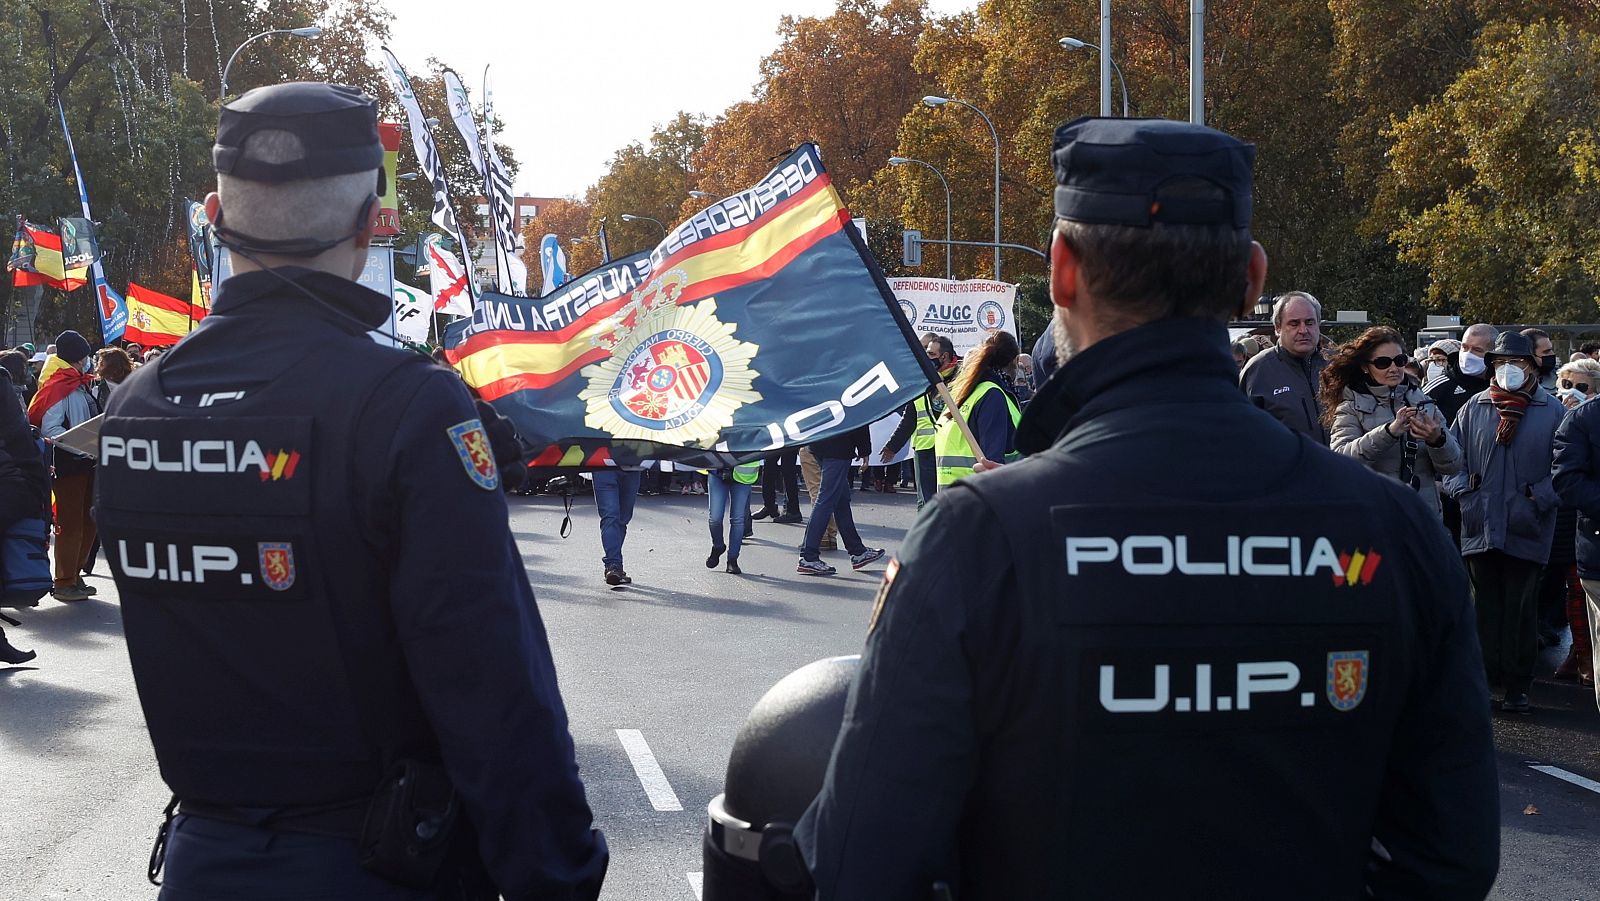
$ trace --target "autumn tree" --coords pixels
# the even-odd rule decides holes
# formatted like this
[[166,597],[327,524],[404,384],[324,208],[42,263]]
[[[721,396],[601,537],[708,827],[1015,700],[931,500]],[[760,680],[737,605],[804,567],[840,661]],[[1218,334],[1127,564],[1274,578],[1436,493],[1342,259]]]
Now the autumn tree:
[[[615,153],[605,175],[587,192],[586,201],[591,211],[589,233],[597,233],[604,219],[609,244],[614,258],[654,247],[663,237],[663,230],[672,227],[704,203],[689,199],[688,192],[694,185],[693,161],[707,139],[705,118],[680,112],[673,120],[653,130],[648,146],[635,141]],[[639,217],[625,222],[623,215]]]
[[1397,194],[1406,204],[1391,235],[1405,260],[1427,270],[1429,300],[1438,307],[1457,307],[1468,318],[1504,323],[1594,321],[1600,291],[1600,98],[1600,34],[1565,23],[1540,22],[1525,26],[1501,24],[1488,28],[1476,43],[1476,61],[1436,99],[1414,111],[1393,128],[1392,175]]
[[543,205],[524,229],[524,239],[527,250],[525,261],[528,269],[528,282],[531,293],[544,283],[545,277],[538,249],[545,234],[554,234],[561,243],[567,254],[567,268],[570,274],[580,274],[599,265],[600,253],[588,230],[592,212],[588,202],[567,198]]
[[753,98],[730,108],[709,130],[697,162],[698,188],[721,196],[744,189],[757,180],[789,150],[803,142],[816,143],[835,182],[846,191],[866,182],[895,150],[897,125],[906,108],[920,96],[921,79],[910,65],[925,19],[925,0],[839,0],[833,14],[823,18],[785,16],[778,26],[779,48],[763,60]]

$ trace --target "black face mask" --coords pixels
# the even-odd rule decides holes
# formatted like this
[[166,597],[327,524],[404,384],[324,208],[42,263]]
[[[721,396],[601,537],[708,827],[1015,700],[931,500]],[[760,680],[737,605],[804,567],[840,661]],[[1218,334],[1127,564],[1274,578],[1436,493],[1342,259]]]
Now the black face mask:
[[1539,369],[1541,376],[1547,376],[1554,373],[1557,368],[1557,357],[1554,355],[1539,357]]

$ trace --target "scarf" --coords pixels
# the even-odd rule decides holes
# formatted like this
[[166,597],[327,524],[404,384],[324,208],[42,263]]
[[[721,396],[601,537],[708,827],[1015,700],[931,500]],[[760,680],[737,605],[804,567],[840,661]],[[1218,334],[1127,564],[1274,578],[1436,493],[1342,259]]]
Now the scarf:
[[41,373],[39,388],[28,407],[28,420],[35,428],[42,428],[42,420],[49,409],[72,394],[78,388],[88,388],[94,381],[93,375],[79,370],[68,362],[52,355]]
[[[1532,391],[1508,391],[1495,384],[1491,384],[1489,390],[1491,399],[1500,414],[1500,420],[1496,433],[1496,445],[1509,446],[1532,398]],[[1537,386],[1537,381],[1530,380],[1530,389]]]

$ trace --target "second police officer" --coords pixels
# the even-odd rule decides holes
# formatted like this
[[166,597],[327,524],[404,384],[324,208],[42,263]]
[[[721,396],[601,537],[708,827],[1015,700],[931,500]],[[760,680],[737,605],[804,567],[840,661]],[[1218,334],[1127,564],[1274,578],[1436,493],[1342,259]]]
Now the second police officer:
[[219,187],[205,204],[236,273],[218,286],[213,312],[176,349],[132,374],[113,399],[102,431],[99,515],[118,588],[134,675],[162,776],[174,793],[177,817],[166,828],[166,898],[595,898],[607,865],[606,844],[593,827],[543,624],[512,536],[488,438],[459,379],[414,352],[380,346],[366,335],[389,317],[391,300],[352,281],[363,270],[382,187],[375,101],[354,88],[295,82],[253,90],[222,108],[214,155]]
[[1065,362],[1031,404],[1018,436],[1031,458],[960,481],[923,512],[887,573],[824,787],[795,832],[822,899],[924,899],[941,882],[959,899],[1116,898],[1483,898],[1498,869],[1498,803],[1487,694],[1464,571],[1446,533],[1412,491],[1283,428],[1239,392],[1224,322],[1256,301],[1266,277],[1266,256],[1249,234],[1254,148],[1214,129],[1160,120],[1078,119],[1055,133],[1056,225],[1050,256],[1055,339]]

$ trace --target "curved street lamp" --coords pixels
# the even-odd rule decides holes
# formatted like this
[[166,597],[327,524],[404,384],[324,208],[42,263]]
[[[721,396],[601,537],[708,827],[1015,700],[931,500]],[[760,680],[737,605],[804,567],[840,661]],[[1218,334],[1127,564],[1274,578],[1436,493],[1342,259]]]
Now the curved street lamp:
[[978,114],[990,129],[994,144],[994,187],[993,210],[994,277],[997,281],[1001,279],[1000,226],[1000,155],[1001,147],[999,137],[990,117],[977,107],[963,100],[932,95],[922,97],[922,103],[931,108],[938,108],[953,103],[967,108]]
[[282,34],[305,38],[314,38],[320,36],[324,30],[318,26],[307,26],[298,28],[268,30],[252,36],[239,45],[230,56],[222,72],[220,83],[219,101],[225,101],[228,94],[228,73],[237,57],[244,47],[257,40],[272,35]]
[[697,190],[691,190],[686,193],[692,198],[703,200],[716,199],[716,195],[708,192]]
[[898,166],[908,164],[915,164],[928,168],[936,174],[943,185],[946,196],[946,229],[945,236],[946,274],[947,280],[953,280],[953,272],[951,256],[952,252],[951,237],[951,192],[947,179],[939,169],[931,164],[919,159],[896,156],[888,160],[890,165]]
[[646,221],[654,223],[661,229],[664,238],[667,233],[667,228],[662,221],[652,217],[624,213],[619,217],[625,222]]
[[1125,79],[1113,56],[1105,52],[1104,49],[1095,44],[1083,41],[1070,37],[1063,37],[1058,42],[1061,47],[1068,50],[1091,48],[1106,55],[1116,73],[1122,92],[1122,117],[1127,118],[1129,114],[1129,106],[1128,91]]

